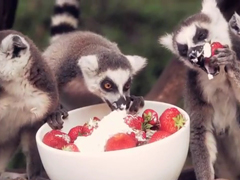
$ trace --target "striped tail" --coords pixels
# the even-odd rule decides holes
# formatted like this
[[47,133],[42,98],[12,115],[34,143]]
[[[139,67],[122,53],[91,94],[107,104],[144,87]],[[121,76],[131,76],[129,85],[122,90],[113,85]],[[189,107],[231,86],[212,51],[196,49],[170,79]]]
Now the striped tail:
[[50,41],[51,43],[61,36],[63,34],[65,34],[74,31],[78,28],[78,20],[80,13],[80,5],[79,7],[80,0],[55,0],[55,5],[53,15],[51,21],[50,37]]

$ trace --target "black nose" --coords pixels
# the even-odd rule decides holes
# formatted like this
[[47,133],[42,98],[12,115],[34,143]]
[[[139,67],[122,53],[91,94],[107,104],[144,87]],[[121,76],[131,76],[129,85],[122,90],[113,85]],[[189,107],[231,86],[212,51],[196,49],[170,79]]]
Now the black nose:
[[188,57],[191,61],[192,60],[197,58],[197,52],[195,50],[191,50],[190,52],[189,50]]
[[114,103],[110,103],[107,99],[106,101],[109,106],[112,110],[120,109],[121,110],[126,109],[127,103],[127,99],[125,97],[121,96],[118,100],[113,102]]
[[192,61],[196,59],[200,60],[198,59],[201,57],[203,49],[203,45],[198,45],[200,46],[196,46],[191,48],[190,49],[188,53],[188,57],[190,61]]

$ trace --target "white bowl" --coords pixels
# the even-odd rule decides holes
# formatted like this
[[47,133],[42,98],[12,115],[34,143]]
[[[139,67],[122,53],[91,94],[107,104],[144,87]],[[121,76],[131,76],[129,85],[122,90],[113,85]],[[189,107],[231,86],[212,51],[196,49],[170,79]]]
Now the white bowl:
[[[145,106],[143,109],[151,108],[155,110],[160,114],[166,109],[170,107],[175,107],[179,109],[187,121],[184,127],[177,132],[162,140],[138,147],[124,150],[104,152],[94,153],[80,153],[63,151],[49,147],[42,142],[43,135],[52,129],[47,124],[43,125],[38,131],[36,136],[37,144],[41,159],[44,167],[48,175],[51,180],[177,180],[180,174],[186,160],[189,146],[190,126],[190,122],[188,114],[183,110],[173,105],[159,102],[149,101],[145,101]],[[106,104],[101,104],[81,108],[69,112],[69,118],[64,122],[63,132],[68,132],[73,126],[80,125],[87,121],[94,116],[101,118],[111,112]]]

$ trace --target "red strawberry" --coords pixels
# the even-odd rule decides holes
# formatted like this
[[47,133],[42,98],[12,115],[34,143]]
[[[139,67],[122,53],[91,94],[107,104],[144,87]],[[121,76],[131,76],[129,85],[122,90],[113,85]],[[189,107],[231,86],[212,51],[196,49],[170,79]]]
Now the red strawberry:
[[146,141],[146,132],[141,130],[135,130],[134,133],[135,131],[135,136],[138,141],[138,142],[142,142]]
[[100,118],[96,117],[93,117],[93,120],[96,121],[100,121]]
[[51,147],[58,149],[62,149],[62,147],[71,142],[69,141],[71,140],[69,136],[65,133],[60,131],[61,130],[51,130],[51,131],[45,134],[42,141],[43,141],[43,143]]
[[71,143],[70,143],[66,145],[61,149],[65,151],[76,152],[80,152],[78,148],[75,144]]
[[82,128],[82,136],[87,136],[91,135],[94,129],[94,127],[93,127],[87,123],[86,122]]
[[173,107],[174,108],[169,108],[165,110],[162,114],[159,119],[160,119],[160,129],[164,131],[166,131],[172,134],[179,130],[181,128],[182,128],[185,123],[185,120],[181,113],[180,113],[178,109]]
[[158,125],[159,124],[158,113],[152,109],[147,109],[143,112],[142,117],[144,120],[146,122],[154,126],[154,125]]
[[105,151],[111,151],[124,149],[136,147],[137,146],[137,142],[136,139],[131,136],[131,135],[123,133],[120,133],[116,134],[110,138],[108,140],[106,143],[105,147]]
[[211,45],[211,53],[213,57],[215,54],[215,50],[217,50],[219,48],[223,48],[223,45],[221,43],[217,42],[213,42]]
[[171,135],[171,133],[164,131],[160,131],[162,130],[155,132],[149,140],[148,143],[151,143],[157,141],[161,139],[163,139]]
[[68,133],[68,134],[71,139],[72,144],[77,138],[77,137],[82,135],[82,130],[83,126],[75,126],[77,127],[73,127]]
[[126,124],[131,128],[135,129],[142,130],[143,126],[143,124],[144,120],[140,117],[139,116],[127,115],[124,119]]

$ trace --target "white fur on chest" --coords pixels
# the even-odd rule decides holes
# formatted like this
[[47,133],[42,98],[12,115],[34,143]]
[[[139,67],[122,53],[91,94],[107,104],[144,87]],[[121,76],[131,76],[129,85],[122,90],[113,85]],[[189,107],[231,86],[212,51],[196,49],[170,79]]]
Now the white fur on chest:
[[38,89],[34,88],[27,80],[18,80],[20,81],[5,86],[6,93],[0,98],[0,142],[3,141],[9,137],[13,136],[14,134],[18,132],[19,128],[27,124],[29,124],[37,120],[41,120],[46,113],[50,104],[50,100],[48,96],[44,93]]
[[212,80],[208,80],[207,76],[206,74],[202,75],[201,80],[201,82],[203,90],[203,94],[207,102],[212,105],[214,112],[212,121],[216,132],[221,132],[219,131],[226,129],[224,128],[230,127],[230,131],[236,124],[237,102],[232,89],[231,86],[229,86],[225,75],[221,68],[221,73],[216,76]]

